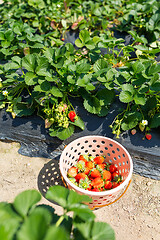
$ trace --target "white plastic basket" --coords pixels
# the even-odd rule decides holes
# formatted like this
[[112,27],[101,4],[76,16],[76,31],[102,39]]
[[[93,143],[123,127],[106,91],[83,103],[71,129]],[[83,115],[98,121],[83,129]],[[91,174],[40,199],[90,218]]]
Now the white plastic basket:
[[[133,169],[133,163],[130,155],[126,149],[122,145],[116,141],[106,137],[100,136],[95,136],[87,136],[76,139],[66,146],[61,155],[59,163],[60,170],[63,180],[66,184],[69,189],[73,189],[80,194],[85,194],[92,198],[92,203],[87,203],[91,209],[102,207],[110,204],[118,200],[124,193],[127,189],[130,183],[132,175]],[[95,192],[82,189],[73,184],[67,177],[67,172],[70,167],[74,165],[81,154],[89,154],[93,156],[101,155],[106,156],[106,162],[114,164],[117,168],[118,172],[121,174],[123,182],[117,187],[113,189],[100,192]]]

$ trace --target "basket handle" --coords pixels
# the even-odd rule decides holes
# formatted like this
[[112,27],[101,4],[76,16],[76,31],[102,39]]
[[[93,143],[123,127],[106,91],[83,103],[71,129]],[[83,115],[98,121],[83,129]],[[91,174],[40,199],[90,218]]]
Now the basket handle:
[[130,180],[125,190],[120,196],[120,197],[117,198],[117,199],[110,203],[100,206],[93,206],[95,207],[89,209],[93,210],[95,210],[93,209],[98,208],[108,206],[114,203],[120,199],[126,192],[129,187],[129,186],[131,182],[131,180]]

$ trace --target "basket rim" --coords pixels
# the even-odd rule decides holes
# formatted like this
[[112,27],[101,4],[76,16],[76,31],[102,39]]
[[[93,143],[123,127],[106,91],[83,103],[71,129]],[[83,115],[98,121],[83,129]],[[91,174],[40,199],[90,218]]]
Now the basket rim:
[[[133,162],[131,157],[127,149],[124,147],[118,142],[108,137],[101,136],[97,135],[87,135],[89,136],[84,136],[76,139],[69,143],[62,152],[62,153],[59,160],[59,165],[60,171],[62,176],[66,182],[67,183],[74,189],[79,192],[86,195],[95,196],[99,197],[108,195],[113,194],[120,191],[121,190],[126,186],[130,183],[129,182],[131,179],[133,171]],[[85,139],[89,140],[89,138],[94,138],[92,137],[97,138],[104,140],[105,139],[117,144],[118,145],[124,150],[128,157],[130,162],[130,170],[128,175],[126,179],[120,185],[113,189],[100,192],[94,192],[80,188],[81,187],[78,187],[70,181],[64,172],[63,168],[63,164],[62,160],[65,153],[70,146],[72,144],[77,142],[82,139],[82,140]]]

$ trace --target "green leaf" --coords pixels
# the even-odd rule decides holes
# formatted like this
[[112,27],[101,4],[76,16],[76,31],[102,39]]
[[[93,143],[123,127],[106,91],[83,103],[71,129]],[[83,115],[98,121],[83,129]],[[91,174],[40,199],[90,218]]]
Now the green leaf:
[[36,73],[41,76],[46,76],[46,73],[48,65],[48,59],[47,61],[46,57],[40,57],[36,59],[38,60],[37,61],[38,65],[35,70]]
[[121,102],[128,103],[132,101],[133,99],[133,98],[132,94],[128,91],[121,91],[119,95],[119,98]]
[[29,54],[25,56],[22,60],[22,66],[28,70],[28,71],[33,72],[34,72],[34,71],[36,67],[36,55],[34,54]]
[[64,208],[68,207],[67,206],[67,201],[69,193],[70,190],[66,188],[61,186],[56,185],[51,187],[50,187],[48,191],[47,192],[45,197],[50,200],[54,201]]
[[145,69],[142,63],[138,61],[134,62],[136,63],[133,63],[132,67],[134,71],[134,73],[139,73],[143,71]]
[[85,129],[85,126],[83,121],[78,115],[74,122],[71,123],[76,126],[77,126],[83,130]]
[[85,73],[89,72],[90,68],[90,64],[89,64],[85,62],[87,61],[83,60],[79,62],[78,62],[76,66],[76,71],[79,73]]
[[42,208],[37,208],[33,210],[31,214],[25,220],[23,224],[18,232],[17,236],[17,240],[43,240],[47,232],[48,227],[51,222],[52,218],[52,216],[50,212],[46,209],[41,207]]
[[82,30],[79,34],[79,38],[81,39],[82,43],[87,43],[90,39],[90,35],[88,31],[86,30]]
[[15,37],[14,34],[12,30],[7,30],[5,33],[5,38],[9,41],[11,42],[14,38]]
[[109,224],[108,224],[104,222],[94,222],[94,223],[91,230],[91,235],[93,240],[115,240],[115,235],[114,231]]
[[155,64],[151,65],[148,71],[149,76],[150,75],[153,75],[155,73],[159,73],[160,71],[160,64]]
[[107,61],[106,61],[102,59],[98,59],[93,66],[93,70],[96,72],[100,70],[104,69],[108,67],[108,65]]
[[61,97],[62,98],[63,97],[63,93],[55,86],[51,86],[53,87],[48,91],[54,96],[57,97]]
[[33,107],[29,107],[27,103],[16,103],[18,104],[14,105],[13,109],[15,114],[16,114],[17,117],[28,116],[33,114],[35,110]]
[[122,130],[124,131],[129,130],[137,126],[138,123],[141,119],[141,114],[138,112],[131,111],[133,112],[126,114],[126,115],[121,125]]
[[17,212],[23,217],[27,216],[27,215],[29,211],[36,203],[40,201],[41,197],[40,193],[38,191],[34,190],[27,190],[21,193],[17,196],[16,197],[13,203],[13,205]]
[[146,99],[144,94],[142,94],[136,93],[134,96],[134,100],[136,104],[144,105],[146,103]]
[[55,239],[60,240],[70,240],[70,238],[68,232],[66,232],[64,228],[61,227],[51,226],[48,230],[46,235],[44,239],[45,240],[51,240]]
[[93,96],[88,96],[85,100],[84,98],[84,102],[83,104],[86,110],[91,113],[96,114],[98,114],[99,113],[101,109],[101,105],[99,99],[97,97]]
[[150,124],[150,128],[158,128],[160,125],[160,113],[156,113],[152,119],[151,120]]
[[99,117],[103,117],[107,115],[109,113],[110,107],[106,106],[102,106],[101,109],[101,110],[98,114]]
[[90,221],[96,218],[95,217],[95,216],[91,209],[89,209],[87,205],[81,204],[79,204],[75,205],[77,204],[73,205],[73,208],[72,205],[69,209],[69,210],[74,212],[74,217],[77,216],[84,221]]
[[101,107],[102,106],[106,105],[104,106],[111,104],[114,99],[115,95],[115,94],[114,90],[102,89],[103,90],[99,90],[97,94],[96,93],[96,97],[100,100]]
[[64,140],[70,137],[74,132],[74,126],[70,124],[68,128],[66,129],[62,128],[56,129],[50,128],[49,131],[50,136],[57,137],[62,140]]
[[129,84],[123,84],[122,87],[123,92],[124,91],[128,91],[132,94],[134,94],[134,90],[135,92],[133,85]]
[[11,42],[7,40],[5,40],[1,42],[1,46],[4,48],[8,48],[11,44]]
[[25,83],[30,86],[35,85],[37,82],[36,76],[37,77],[33,72],[27,72],[25,75]]
[[94,49],[95,48],[95,44],[93,40],[89,40],[85,45],[87,49],[88,48],[90,50]]
[[43,81],[40,85],[41,91],[46,91],[44,92],[49,91],[51,90],[51,86],[50,82],[49,82],[45,80],[46,81]]
[[45,52],[44,54],[51,64],[53,62],[54,58],[54,54],[55,50],[52,48],[48,48]]

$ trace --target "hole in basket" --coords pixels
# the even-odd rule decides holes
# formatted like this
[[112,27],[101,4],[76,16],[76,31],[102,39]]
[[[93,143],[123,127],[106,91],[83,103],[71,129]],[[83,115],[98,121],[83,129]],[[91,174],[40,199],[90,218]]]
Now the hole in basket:
[[121,159],[121,157],[122,156],[118,155],[118,158]]
[[98,140],[93,140],[94,143],[98,142],[96,141]]
[[52,171],[55,170],[55,166],[54,168],[53,166]]
[[123,160],[123,165],[125,165],[125,162]]
[[66,157],[68,154],[68,152],[66,152]]
[[73,147],[71,147],[71,150],[73,150]]
[[125,157],[125,154],[122,154],[123,157]]
[[113,147],[113,144],[109,144],[110,147]]
[[46,183],[50,183],[49,182],[46,178]]
[[44,192],[46,192],[46,189],[43,189]]
[[95,148],[94,150],[93,148],[92,152],[96,152]]
[[121,170],[119,170],[120,175],[121,174]]
[[94,202],[97,202],[99,200],[94,200]]
[[116,165],[115,163],[115,167],[118,167],[117,163]]
[[82,146],[81,149],[84,149],[84,146]]
[[86,140],[85,143],[88,143],[88,140]]
[[112,153],[115,154],[115,152],[116,151],[112,150]]
[[126,164],[128,164],[128,161],[126,161]]
[[46,183],[42,182],[40,183],[43,185]]
[[106,148],[105,146],[105,150],[108,150],[107,146]]
[[79,146],[81,144],[79,143],[76,145]]
[[100,148],[100,145],[95,146],[98,148]]
[[105,141],[101,141],[102,144],[105,144]]
[[45,178],[45,175],[42,175],[42,178]]
[[121,162],[119,162],[119,166],[121,166]]
[[120,151],[119,147],[118,149],[117,147],[117,151]]
[[101,200],[103,197],[100,197]]
[[54,166],[54,163],[51,163],[51,166]]
[[77,149],[75,149],[74,152],[77,152]]
[[74,157],[76,156],[72,156],[72,159],[76,158]]
[[110,156],[110,153],[107,153],[108,156]]
[[85,153],[88,153],[88,150],[85,150]]
[[113,158],[116,162],[117,158],[116,157]]
[[89,145],[89,148],[93,147],[91,146],[93,145]]
[[69,159],[71,156],[71,154],[69,154]]
[[78,155],[81,155],[81,152],[79,152]]
[[100,150],[100,153],[103,154],[103,150]]
[[109,159],[109,162],[112,163],[112,161],[113,160]]

